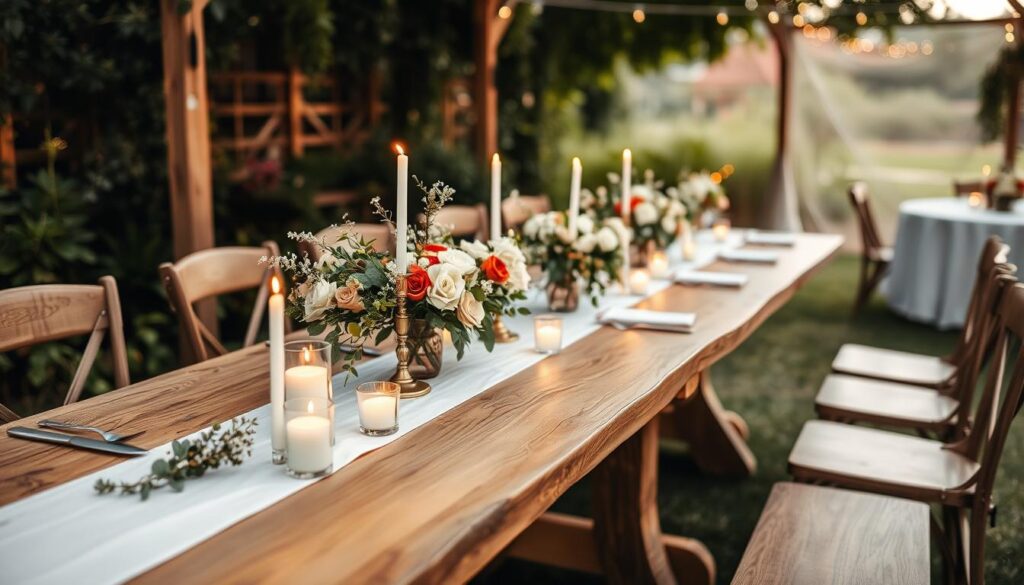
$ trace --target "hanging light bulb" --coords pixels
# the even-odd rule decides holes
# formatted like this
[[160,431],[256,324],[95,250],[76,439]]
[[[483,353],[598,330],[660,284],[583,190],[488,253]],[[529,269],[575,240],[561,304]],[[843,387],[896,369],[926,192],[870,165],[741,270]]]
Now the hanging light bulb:
[[512,9],[509,5],[504,5],[499,8],[498,13],[498,17],[505,20],[509,19],[512,15]]
[[855,19],[858,25],[862,26],[866,25],[868,20],[867,15],[863,11],[859,11],[856,15]]
[[716,15],[716,20],[719,25],[724,26],[728,24],[729,20],[729,16],[724,10],[720,10]]
[[745,0],[745,6],[747,10],[753,11],[757,9],[758,7],[758,1],[756,0]]
[[901,21],[904,25],[911,25],[915,21],[916,17],[913,7],[909,4],[901,4],[899,7],[899,17]]
[[769,22],[773,24],[777,24],[778,23],[780,19],[779,15],[777,11],[772,10],[768,14],[768,18]]
[[632,16],[634,20],[637,24],[643,23],[646,19],[645,12],[642,5],[637,5],[633,11]]

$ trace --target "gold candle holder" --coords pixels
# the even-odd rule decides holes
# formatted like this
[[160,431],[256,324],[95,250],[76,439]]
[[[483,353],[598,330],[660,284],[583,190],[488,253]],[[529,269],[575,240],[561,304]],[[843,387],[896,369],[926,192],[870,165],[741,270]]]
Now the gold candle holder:
[[504,323],[501,314],[498,313],[493,316],[493,327],[495,343],[512,343],[519,339],[519,334],[516,333],[508,329]]
[[395,330],[397,342],[396,353],[398,360],[395,374],[389,380],[399,385],[401,398],[416,398],[428,394],[432,389],[429,383],[414,379],[409,372],[409,365],[411,357],[411,351],[408,346],[407,340],[411,321],[407,313],[406,300],[407,292],[405,275],[399,275],[397,285],[397,311],[395,321]]

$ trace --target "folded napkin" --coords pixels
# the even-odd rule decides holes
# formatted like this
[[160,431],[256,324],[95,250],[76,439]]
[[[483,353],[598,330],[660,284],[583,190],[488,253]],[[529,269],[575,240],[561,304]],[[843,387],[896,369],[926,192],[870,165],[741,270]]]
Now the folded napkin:
[[616,323],[623,326],[683,333],[691,332],[696,320],[696,314],[692,313],[658,311],[638,309],[626,307],[613,307],[598,314],[598,321],[603,324],[611,324]]
[[681,284],[692,285],[700,285],[705,284],[710,285],[730,287],[741,287],[746,284],[748,278],[746,274],[723,272],[699,271],[683,269],[677,272],[674,276],[674,282]]
[[782,232],[763,232],[752,229],[747,235],[745,240],[747,244],[766,246],[775,246],[790,247],[794,246],[796,241],[795,234]]
[[734,262],[744,262],[773,264],[777,262],[779,258],[778,252],[758,250],[728,249],[719,252],[718,258],[723,260]]

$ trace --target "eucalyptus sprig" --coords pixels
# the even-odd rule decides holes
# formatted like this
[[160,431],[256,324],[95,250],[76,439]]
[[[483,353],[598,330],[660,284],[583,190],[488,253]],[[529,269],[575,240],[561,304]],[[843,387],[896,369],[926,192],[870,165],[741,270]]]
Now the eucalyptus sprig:
[[153,490],[169,486],[174,492],[181,492],[184,488],[186,479],[202,477],[207,471],[225,466],[240,466],[245,457],[251,456],[257,422],[255,418],[241,418],[231,420],[231,426],[218,435],[216,433],[221,430],[221,423],[216,424],[208,431],[203,432],[197,440],[172,441],[172,451],[169,458],[153,461],[151,473],[134,482],[116,482],[99,478],[94,486],[100,496],[118,491],[121,495],[139,494],[144,502]]

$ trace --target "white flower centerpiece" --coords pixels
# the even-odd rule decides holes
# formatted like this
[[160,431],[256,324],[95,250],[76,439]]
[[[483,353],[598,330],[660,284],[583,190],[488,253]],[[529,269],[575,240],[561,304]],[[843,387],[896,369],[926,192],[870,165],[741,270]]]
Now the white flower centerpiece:
[[[691,173],[684,172],[680,174],[680,180],[677,186],[666,189],[666,194],[673,199],[680,202],[687,208],[689,216],[697,227],[710,227],[716,217],[730,208],[730,201],[722,184],[721,173],[717,174],[717,181],[715,175],[706,171]],[[701,226],[698,222],[706,224]]]

